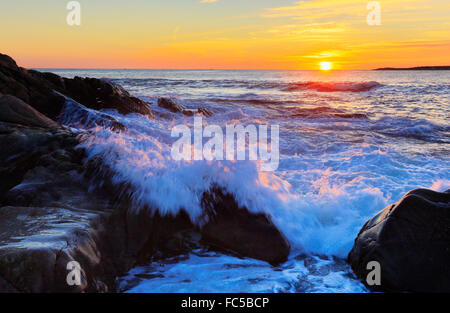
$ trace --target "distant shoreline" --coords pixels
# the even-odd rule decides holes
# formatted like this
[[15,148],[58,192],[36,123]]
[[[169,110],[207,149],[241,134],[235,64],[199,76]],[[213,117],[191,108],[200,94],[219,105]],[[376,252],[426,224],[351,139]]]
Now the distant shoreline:
[[393,71],[399,71],[406,70],[404,71],[411,70],[450,70],[450,66],[423,66],[419,67],[401,68],[395,68],[389,67],[373,69],[376,71],[386,70]]

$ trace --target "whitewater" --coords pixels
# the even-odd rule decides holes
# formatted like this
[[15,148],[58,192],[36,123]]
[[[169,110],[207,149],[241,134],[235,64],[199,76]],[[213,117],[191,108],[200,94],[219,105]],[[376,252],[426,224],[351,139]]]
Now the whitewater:
[[[450,73],[443,71],[338,71],[327,73],[309,71],[135,70],[50,70],[65,77],[81,76],[103,78],[120,84],[132,94],[148,102],[157,119],[136,114],[122,115],[113,110],[94,111],[68,100],[60,121],[80,134],[89,159],[101,156],[105,165],[113,171],[115,183],[129,185],[129,195],[138,207],[174,215],[184,208],[193,222],[202,225],[201,196],[213,183],[221,186],[234,195],[241,206],[248,206],[250,211],[267,213],[293,246],[289,260],[276,268],[260,261],[232,256],[212,251],[196,250],[190,254],[137,267],[119,279],[121,291],[128,292],[366,292],[365,287],[355,278],[345,260],[356,236],[365,221],[389,204],[397,201],[409,190],[422,187],[442,191],[450,188]],[[176,139],[170,136],[174,125],[183,124],[193,128],[194,118],[160,108],[156,105],[158,97],[171,97],[188,108],[206,107],[215,114],[203,119],[204,125],[279,125],[280,159],[278,169],[273,172],[260,171],[258,161],[176,161],[171,158],[171,147]],[[119,132],[116,128],[118,124],[127,126]]]

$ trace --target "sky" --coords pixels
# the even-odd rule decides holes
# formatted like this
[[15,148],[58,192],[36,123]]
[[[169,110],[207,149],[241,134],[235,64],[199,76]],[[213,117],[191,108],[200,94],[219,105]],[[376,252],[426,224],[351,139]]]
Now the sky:
[[66,7],[69,0],[0,0],[0,53],[11,55],[22,67],[35,68],[148,68],[173,69],[318,69],[320,62],[331,62],[334,69],[370,69],[380,67],[403,67],[433,65],[450,65],[450,0],[389,0],[379,1],[381,8],[381,25],[370,26],[367,22],[368,9],[366,0],[156,0],[79,0],[81,7],[81,26],[69,26],[66,21],[69,11]]

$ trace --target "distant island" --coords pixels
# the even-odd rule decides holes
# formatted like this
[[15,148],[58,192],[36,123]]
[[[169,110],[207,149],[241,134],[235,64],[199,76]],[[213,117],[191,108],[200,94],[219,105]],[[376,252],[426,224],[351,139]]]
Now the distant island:
[[450,66],[423,66],[419,67],[403,68],[390,68],[392,67],[380,68],[374,70],[390,70],[394,71],[405,70],[450,70]]

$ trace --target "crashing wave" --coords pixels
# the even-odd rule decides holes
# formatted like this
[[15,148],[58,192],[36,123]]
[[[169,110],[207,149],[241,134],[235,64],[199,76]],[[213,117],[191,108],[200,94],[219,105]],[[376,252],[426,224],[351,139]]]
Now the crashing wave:
[[288,86],[282,90],[292,92],[292,91],[309,90],[313,90],[321,92],[362,92],[369,91],[375,88],[382,86],[379,82],[371,81],[369,82],[306,82],[292,83]]

